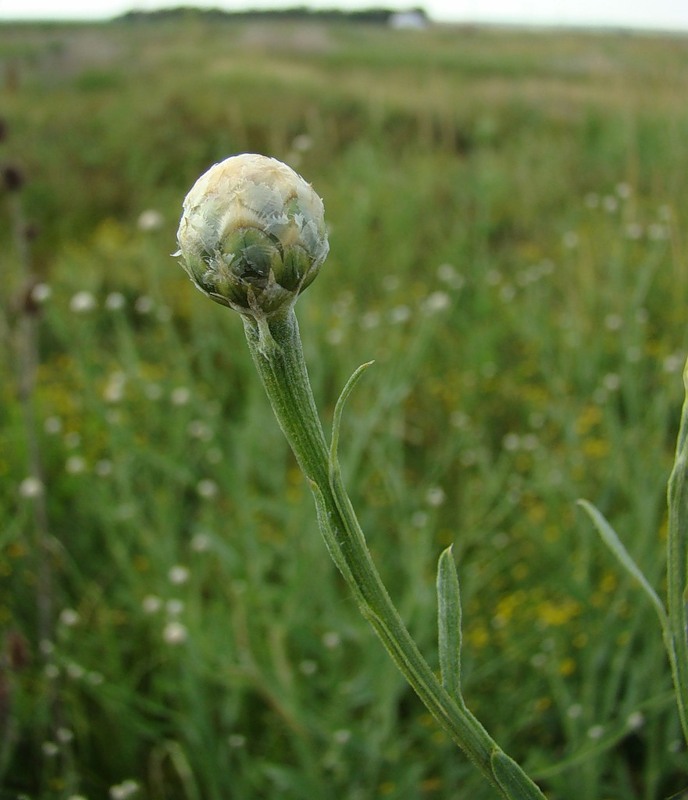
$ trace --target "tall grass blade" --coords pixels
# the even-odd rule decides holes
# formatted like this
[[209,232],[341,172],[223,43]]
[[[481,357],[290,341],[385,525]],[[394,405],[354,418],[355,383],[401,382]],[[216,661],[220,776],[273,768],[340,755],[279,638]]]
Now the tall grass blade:
[[628,573],[637,581],[656,610],[664,636],[668,631],[668,618],[665,606],[641,570],[626,549],[616,532],[598,509],[592,504],[586,500],[580,498],[577,502],[589,516],[603,541]]

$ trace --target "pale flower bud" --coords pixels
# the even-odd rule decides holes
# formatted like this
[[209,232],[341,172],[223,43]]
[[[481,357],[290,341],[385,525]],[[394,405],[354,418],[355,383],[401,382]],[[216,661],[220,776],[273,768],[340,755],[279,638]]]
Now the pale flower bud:
[[260,155],[243,154],[231,157],[213,166],[199,178],[186,197],[177,236],[182,265],[196,286],[215,301],[245,314],[266,317],[290,308],[298,296],[315,278],[329,251],[322,201],[309,184],[288,166],[277,160]]

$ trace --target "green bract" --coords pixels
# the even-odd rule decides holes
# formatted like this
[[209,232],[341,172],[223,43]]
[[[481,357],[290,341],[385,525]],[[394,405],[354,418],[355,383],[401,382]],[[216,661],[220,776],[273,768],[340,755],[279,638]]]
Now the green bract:
[[291,307],[298,296],[315,278],[329,251],[322,201],[309,184],[292,169],[278,160],[255,154],[243,154],[231,157],[213,166],[199,178],[185,198],[177,238],[182,265],[198,288],[217,302],[254,317],[267,317]]

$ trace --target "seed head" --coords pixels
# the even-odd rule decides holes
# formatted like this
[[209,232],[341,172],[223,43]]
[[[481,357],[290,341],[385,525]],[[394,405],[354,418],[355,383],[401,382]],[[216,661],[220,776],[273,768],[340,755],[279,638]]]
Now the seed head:
[[185,198],[177,238],[182,265],[196,286],[215,301],[247,315],[264,318],[285,311],[293,305],[299,295],[315,278],[329,251],[322,200],[305,180],[289,167],[278,160],[255,154],[243,154],[228,158],[212,167],[200,177]]

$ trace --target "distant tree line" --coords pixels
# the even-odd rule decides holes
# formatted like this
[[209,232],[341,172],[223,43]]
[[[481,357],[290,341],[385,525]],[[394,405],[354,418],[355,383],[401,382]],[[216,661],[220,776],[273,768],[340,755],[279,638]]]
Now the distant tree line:
[[[314,9],[303,6],[266,10],[250,9],[239,11],[228,11],[217,8],[202,8],[186,6],[178,6],[149,11],[132,10],[118,17],[118,21],[138,22],[183,19],[187,19],[191,16],[215,21],[222,20],[246,20],[269,19],[292,21],[310,20],[323,21],[350,21],[379,24],[387,24],[397,11],[381,7],[346,11],[339,9]],[[427,20],[427,15],[424,9],[416,7],[406,10],[420,18]]]

